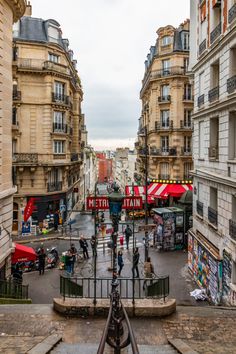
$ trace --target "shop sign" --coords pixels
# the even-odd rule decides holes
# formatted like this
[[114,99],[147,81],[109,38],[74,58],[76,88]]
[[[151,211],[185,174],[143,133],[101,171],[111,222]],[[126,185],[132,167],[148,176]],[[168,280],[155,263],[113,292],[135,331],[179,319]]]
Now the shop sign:
[[[109,209],[109,205],[108,198],[106,197],[87,197],[87,210],[91,209],[94,210],[98,209],[107,210]],[[128,197],[124,198],[122,209],[142,209],[142,197],[135,197],[131,196],[133,197]]]
[[31,226],[30,222],[22,222],[22,235],[25,236],[31,234]]

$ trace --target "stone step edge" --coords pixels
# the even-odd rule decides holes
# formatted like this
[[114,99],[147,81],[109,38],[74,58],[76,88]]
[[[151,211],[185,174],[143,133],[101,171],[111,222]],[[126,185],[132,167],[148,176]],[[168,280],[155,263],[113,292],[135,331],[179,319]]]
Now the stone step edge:
[[36,345],[27,352],[27,354],[49,354],[53,348],[55,348],[56,345],[62,341],[62,335],[56,334],[52,334],[47,337],[41,342]]
[[168,339],[169,344],[179,352],[179,353],[184,354],[197,354],[199,353],[194,350],[187,344],[182,340],[180,339]]

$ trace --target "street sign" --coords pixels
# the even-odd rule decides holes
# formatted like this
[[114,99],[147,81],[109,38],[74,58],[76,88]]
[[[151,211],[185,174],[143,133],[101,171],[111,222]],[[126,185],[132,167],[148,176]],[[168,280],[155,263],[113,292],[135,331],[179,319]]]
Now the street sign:
[[[105,210],[109,209],[109,206],[108,197],[87,197],[87,210],[98,210],[100,209]],[[122,207],[122,209],[126,209],[133,210],[142,209],[143,207],[142,197],[135,197],[131,196],[133,197],[125,197],[124,200]]]
[[66,206],[64,205],[60,205],[60,212],[65,212],[66,210]]
[[139,225],[139,231],[151,231],[155,228],[156,228],[157,225],[155,224],[150,224],[146,225]]

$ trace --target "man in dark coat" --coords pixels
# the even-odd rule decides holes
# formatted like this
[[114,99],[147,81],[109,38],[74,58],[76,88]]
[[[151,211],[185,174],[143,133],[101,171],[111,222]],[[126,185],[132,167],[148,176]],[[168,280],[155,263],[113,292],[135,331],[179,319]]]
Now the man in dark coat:
[[46,255],[44,250],[42,247],[41,249],[38,256],[39,264],[39,275],[44,274],[45,264]]
[[83,254],[84,259],[89,258],[88,252],[87,247],[88,249],[88,244],[86,240],[82,234],[79,241],[80,243],[80,247],[82,248]]
[[132,231],[130,227],[129,226],[128,224],[127,226],[124,233],[125,233],[125,236],[127,249],[129,249],[129,240],[132,235]]
[[139,261],[140,256],[138,248],[135,248],[133,256],[133,265],[132,270],[133,278],[135,277],[134,272],[136,269],[136,277],[139,278],[139,271],[138,267]]

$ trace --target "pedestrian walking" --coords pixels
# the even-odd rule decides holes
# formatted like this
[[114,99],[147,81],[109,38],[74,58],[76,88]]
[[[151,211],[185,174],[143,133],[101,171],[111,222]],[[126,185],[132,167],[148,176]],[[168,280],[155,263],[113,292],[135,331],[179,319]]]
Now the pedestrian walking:
[[54,230],[57,231],[58,231],[59,217],[59,211],[56,211],[54,215]]
[[79,241],[80,243],[80,247],[82,248],[84,259],[88,259],[89,257],[88,252],[87,248],[88,250],[88,244],[86,240],[82,234]]
[[92,251],[93,257],[96,256],[97,256],[97,249],[96,251],[97,241],[95,235],[92,235],[90,242],[91,244]]
[[70,249],[66,252],[65,257],[65,269],[71,276],[72,272],[73,257],[71,251]]
[[72,256],[71,269],[72,275],[74,272],[74,266],[76,261],[77,255],[77,250],[74,244],[71,244],[71,246],[70,251]]
[[122,269],[124,265],[123,256],[121,249],[119,252],[118,250],[118,265],[119,267],[118,274],[120,277]]
[[39,275],[44,274],[45,266],[45,262],[46,256],[45,252],[43,248],[41,248],[38,256],[39,264]]
[[125,233],[126,242],[127,250],[129,249],[129,240],[131,235],[132,237],[132,231],[129,225],[127,225],[127,226],[124,233]]
[[139,278],[139,271],[138,267],[139,261],[140,256],[138,248],[136,247],[133,254],[133,265],[132,269],[133,279],[135,276],[134,274],[135,272],[136,269],[136,277]]
[[154,276],[154,268],[150,257],[148,257],[146,262],[144,262],[144,275],[145,279],[143,285],[143,289],[145,289],[147,281],[146,279],[152,279]]

